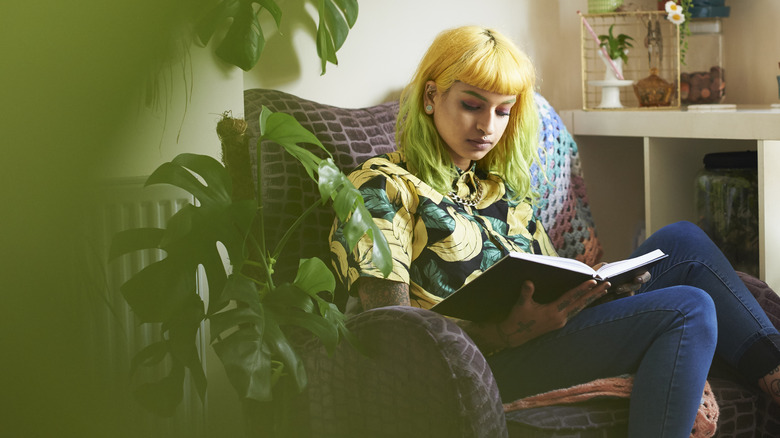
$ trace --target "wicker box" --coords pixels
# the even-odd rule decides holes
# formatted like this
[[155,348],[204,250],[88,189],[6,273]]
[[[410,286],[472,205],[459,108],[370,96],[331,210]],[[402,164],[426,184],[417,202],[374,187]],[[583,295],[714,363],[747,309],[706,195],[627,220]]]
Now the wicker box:
[[[679,80],[680,76],[680,51],[678,26],[667,20],[665,11],[637,11],[629,12],[598,14],[585,14],[581,23],[581,44],[582,92],[583,110],[648,110],[679,109],[680,105]],[[613,35],[625,34],[631,37],[633,47],[629,49],[627,62],[623,66],[623,80],[608,79],[607,71],[612,69],[600,54],[601,50],[598,43],[586,25],[586,20],[596,35],[606,35],[613,25]]]

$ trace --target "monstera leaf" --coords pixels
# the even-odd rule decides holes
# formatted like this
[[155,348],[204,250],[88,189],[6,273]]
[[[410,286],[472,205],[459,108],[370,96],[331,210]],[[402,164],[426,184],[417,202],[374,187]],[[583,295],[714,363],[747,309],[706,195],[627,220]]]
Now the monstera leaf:
[[[207,13],[196,25],[196,33],[201,43],[206,46],[220,25],[231,19],[227,32],[217,46],[216,53],[221,59],[246,71],[251,70],[257,63],[265,47],[265,38],[259,17],[262,12],[268,10],[278,29],[281,23],[282,10],[274,0],[222,0],[219,4]],[[318,55],[321,59],[322,73],[325,73],[327,61],[337,65],[336,51],[341,48],[350,30],[356,22],[358,11],[357,0],[313,0],[319,15],[316,39]]]
[[346,39],[348,32],[354,25],[356,21],[358,13],[358,5],[357,0],[316,0],[319,13],[319,19],[316,38],[317,53],[321,60],[322,75],[326,70],[326,63],[330,62],[337,66],[338,63],[336,53],[342,46]]

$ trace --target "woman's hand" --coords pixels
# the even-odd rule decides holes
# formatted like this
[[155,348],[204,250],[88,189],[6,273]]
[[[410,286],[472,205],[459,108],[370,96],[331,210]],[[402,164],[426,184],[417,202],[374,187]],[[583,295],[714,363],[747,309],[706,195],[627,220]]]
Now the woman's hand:
[[644,272],[634,278],[631,282],[627,282],[617,286],[613,291],[616,295],[623,295],[630,296],[634,295],[637,290],[650,280],[651,275],[648,271],[644,271]]
[[[618,295],[625,295],[629,296],[633,295],[639,288],[650,280],[651,275],[648,271],[644,271],[644,272],[635,277],[631,282],[621,284],[611,291]],[[609,263],[603,262],[593,266],[593,270],[598,270]]]
[[590,280],[565,293],[557,300],[548,304],[541,304],[533,301],[534,285],[531,281],[525,281],[521,287],[520,296],[507,317],[502,321],[496,324],[496,332],[504,347],[516,347],[532,339],[554,330],[562,328],[571,318],[596,300],[604,296],[611,285],[607,282],[598,283],[594,280]]

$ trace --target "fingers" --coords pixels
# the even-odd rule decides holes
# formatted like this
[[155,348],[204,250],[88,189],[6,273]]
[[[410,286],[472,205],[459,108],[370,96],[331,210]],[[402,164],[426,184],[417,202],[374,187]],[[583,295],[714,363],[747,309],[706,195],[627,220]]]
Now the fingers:
[[594,279],[585,282],[576,288],[564,294],[557,302],[557,308],[560,312],[564,312],[569,318],[577,313],[594,301],[604,296],[608,291],[611,284],[607,282],[596,283]]
[[651,278],[651,274],[646,271],[634,278],[632,282],[625,283],[615,288],[614,292],[619,295],[631,293],[632,294],[641,288],[645,283],[649,282]]
[[522,283],[520,293],[522,302],[528,302],[528,300],[532,300],[533,292],[534,294],[535,288],[533,282],[527,280]]

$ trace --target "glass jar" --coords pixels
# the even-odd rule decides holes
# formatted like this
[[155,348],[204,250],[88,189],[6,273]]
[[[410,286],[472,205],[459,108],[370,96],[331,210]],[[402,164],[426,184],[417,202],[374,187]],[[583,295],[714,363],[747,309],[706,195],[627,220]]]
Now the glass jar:
[[699,225],[723,252],[735,269],[757,276],[759,275],[758,196],[757,158],[756,151],[736,152],[707,154],[704,159],[705,168],[698,173],[695,185],[695,199]]
[[686,105],[695,104],[715,104],[722,103],[725,97],[726,88],[723,49],[722,18],[718,17],[694,18],[689,22],[690,35],[685,37],[686,48],[680,76],[680,93],[681,103]]

